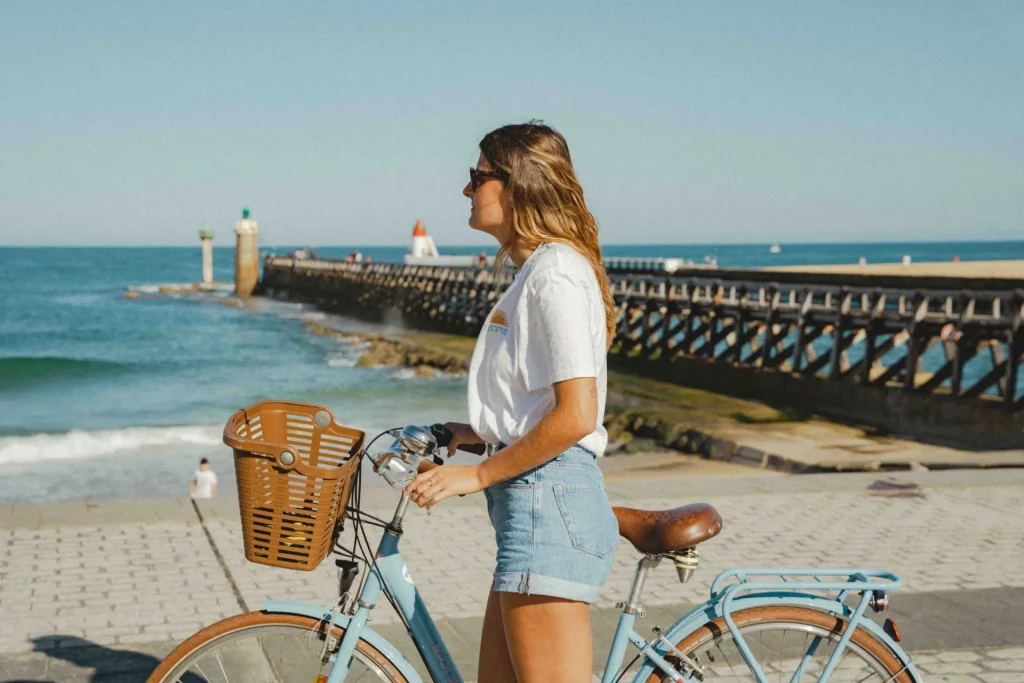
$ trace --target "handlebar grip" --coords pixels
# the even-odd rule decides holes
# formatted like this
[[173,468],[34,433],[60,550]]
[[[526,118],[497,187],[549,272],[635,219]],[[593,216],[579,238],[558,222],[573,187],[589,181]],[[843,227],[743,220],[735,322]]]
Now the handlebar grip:
[[[455,435],[443,424],[438,423],[430,426],[429,429],[435,438],[437,443],[438,448],[444,448],[448,446]],[[458,447],[457,450],[470,453],[477,455],[485,455],[488,446],[482,442],[477,444],[463,444]]]
[[430,426],[429,430],[435,438],[438,447],[443,448],[447,447],[455,435],[443,424],[438,423]]

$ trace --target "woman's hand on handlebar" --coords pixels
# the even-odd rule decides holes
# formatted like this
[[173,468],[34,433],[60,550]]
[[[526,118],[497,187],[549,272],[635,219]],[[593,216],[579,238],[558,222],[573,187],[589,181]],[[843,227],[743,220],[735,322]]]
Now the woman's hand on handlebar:
[[447,454],[449,458],[453,456],[458,448],[463,445],[483,444],[485,443],[474,431],[470,425],[464,423],[448,422],[444,426],[452,432],[453,437],[447,447]]
[[479,465],[447,465],[443,467],[434,467],[417,475],[404,491],[409,494],[411,501],[421,507],[431,507],[441,501],[452,496],[469,494],[481,491],[484,487],[480,474]]

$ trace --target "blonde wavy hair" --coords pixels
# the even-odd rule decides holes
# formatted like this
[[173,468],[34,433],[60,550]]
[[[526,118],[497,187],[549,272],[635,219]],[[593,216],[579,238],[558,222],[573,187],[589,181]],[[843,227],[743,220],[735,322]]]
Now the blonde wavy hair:
[[482,153],[494,169],[505,176],[506,190],[510,195],[512,231],[509,241],[500,247],[496,260],[499,269],[507,262],[509,253],[521,246],[535,248],[545,243],[556,242],[570,246],[586,258],[593,268],[602,293],[606,317],[607,343],[611,345],[615,332],[616,312],[600,250],[597,222],[585,204],[583,190],[576,178],[567,143],[560,133],[539,121],[532,121],[527,123],[506,125],[487,134],[478,145]]

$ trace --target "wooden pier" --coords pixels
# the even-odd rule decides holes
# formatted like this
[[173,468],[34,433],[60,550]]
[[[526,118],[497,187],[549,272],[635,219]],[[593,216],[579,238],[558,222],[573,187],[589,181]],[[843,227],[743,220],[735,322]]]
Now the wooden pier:
[[[673,271],[612,269],[609,274],[620,315],[609,361],[638,373],[868,425],[893,433],[975,447],[1008,448],[1024,446],[1024,381],[1019,370],[1024,349],[1024,279],[993,277],[975,266],[980,278],[929,274],[744,270],[686,268]],[[334,261],[267,257],[261,287],[264,294],[315,303],[324,310],[372,318],[397,308],[409,325],[473,337],[511,278],[486,271],[387,264],[350,264]]]

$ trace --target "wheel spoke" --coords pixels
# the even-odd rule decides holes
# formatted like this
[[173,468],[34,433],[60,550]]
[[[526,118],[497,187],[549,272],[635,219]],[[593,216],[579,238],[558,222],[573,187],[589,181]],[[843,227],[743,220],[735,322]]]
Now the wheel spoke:
[[793,674],[790,683],[799,683],[800,678],[802,678],[803,670],[802,663],[803,665],[804,660],[808,655],[808,641],[810,638],[810,633],[805,633],[804,643],[800,652],[804,653],[800,658],[797,669]]
[[856,683],[866,683],[871,677],[875,675],[874,672],[869,672],[867,676],[858,680]]
[[759,651],[758,664],[763,668],[764,656],[763,658],[764,650],[764,644],[763,642],[764,630],[759,631]]
[[284,639],[283,635],[278,638],[280,646],[278,652],[278,666],[274,669],[275,676],[278,676],[276,683],[283,683],[284,667],[283,668],[284,648]]
[[736,675],[735,669],[727,656],[724,651],[721,647],[720,641],[717,645],[720,652],[728,665],[733,676],[738,678]]
[[783,672],[783,668],[782,663],[785,662],[785,638],[787,631],[783,629],[782,638],[782,643],[780,649],[779,683],[784,683],[782,682]]
[[219,652],[215,652],[215,657],[222,673],[223,674],[225,683],[230,683],[229,677],[225,669]]

